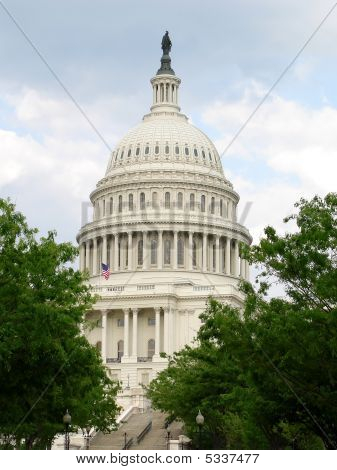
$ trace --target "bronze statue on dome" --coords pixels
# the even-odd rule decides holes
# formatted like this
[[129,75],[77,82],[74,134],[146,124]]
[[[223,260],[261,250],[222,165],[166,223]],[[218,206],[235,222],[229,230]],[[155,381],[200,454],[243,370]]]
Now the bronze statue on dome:
[[172,43],[169,37],[169,34],[167,30],[164,36],[163,36],[161,45],[163,52],[164,55],[168,55],[171,50]]

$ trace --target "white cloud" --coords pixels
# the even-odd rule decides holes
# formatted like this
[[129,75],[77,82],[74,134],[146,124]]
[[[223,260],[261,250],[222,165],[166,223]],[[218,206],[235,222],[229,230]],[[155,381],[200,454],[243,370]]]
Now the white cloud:
[[[326,105],[318,109],[313,109],[273,94],[261,107],[234,143],[228,150],[224,158],[225,173],[227,174],[226,165],[235,162],[236,169],[231,178],[236,189],[241,194],[242,200],[250,200],[254,202],[247,224],[251,229],[256,238],[260,235],[263,227],[270,223],[281,229],[281,221],[292,209],[293,203],[302,196],[310,197],[316,194],[324,194],[337,189],[336,179],[337,169],[337,109]],[[253,82],[251,86],[244,90],[242,98],[237,101],[218,101],[207,108],[203,115],[205,122],[218,129],[221,137],[217,140],[217,146],[220,150],[225,147],[256,106],[263,95],[263,87]],[[240,163],[244,166],[249,165],[250,177],[243,177],[237,170]],[[267,172],[267,176],[262,182],[259,175]]]

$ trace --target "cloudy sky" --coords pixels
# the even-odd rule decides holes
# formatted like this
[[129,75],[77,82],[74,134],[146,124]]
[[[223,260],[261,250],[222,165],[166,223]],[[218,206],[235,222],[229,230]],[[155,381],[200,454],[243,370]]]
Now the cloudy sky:
[[[174,70],[182,80],[180,99],[182,111],[214,140],[221,154],[232,138],[335,3],[331,1],[296,0],[210,0],[206,2],[186,1],[74,0],[42,1],[4,0],[0,5],[0,197],[10,197],[27,216],[30,224],[39,227],[43,233],[52,228],[58,230],[59,240],[74,240],[81,223],[81,202],[87,200],[96,183],[104,174],[109,156],[109,150],[94,132],[4,10],[4,4],[111,147],[147,113],[153,97],[149,80],[158,69],[161,53],[160,44],[163,33],[168,29],[173,43],[171,56]],[[282,218],[292,212],[293,203],[302,196],[307,197],[336,190],[337,154],[337,7],[237,139],[222,157],[225,173],[241,196],[241,210],[249,200],[253,205],[245,222],[257,241],[267,223],[282,228]]]

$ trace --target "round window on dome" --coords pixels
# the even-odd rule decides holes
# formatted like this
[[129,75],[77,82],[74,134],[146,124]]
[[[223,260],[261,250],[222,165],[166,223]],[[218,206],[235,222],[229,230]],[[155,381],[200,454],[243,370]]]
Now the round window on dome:
[[213,161],[212,158],[210,151],[209,154],[209,159],[211,163]]
[[131,155],[131,147],[128,151],[128,155],[127,155],[129,159]]
[[165,154],[169,154],[169,147],[167,144],[165,147]]
[[198,157],[198,152],[196,148],[194,148],[194,156],[197,157]]
[[205,153],[203,149],[202,151],[202,156],[204,160],[205,158]]
[[120,160],[122,160],[124,155],[124,150],[123,150],[120,157]]
[[185,150],[185,155],[188,156],[189,156],[189,149],[186,145]]

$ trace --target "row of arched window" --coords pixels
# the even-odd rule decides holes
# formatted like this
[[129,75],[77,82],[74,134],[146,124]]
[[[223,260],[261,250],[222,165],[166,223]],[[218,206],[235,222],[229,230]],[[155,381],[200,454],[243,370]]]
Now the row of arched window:
[[[211,214],[218,214],[223,217],[228,217],[228,203],[222,199],[217,200],[215,197],[211,197],[208,210]],[[189,198],[189,202],[185,204],[185,209],[188,209],[192,211],[199,210],[202,212],[206,212],[206,197],[203,193],[197,202],[195,193],[190,193]],[[164,195],[164,208],[167,209],[176,208],[181,210],[184,209],[184,196],[182,192],[178,192],[175,203],[172,200],[170,191],[166,191]],[[131,192],[127,197],[127,201],[124,201],[122,195],[118,196],[117,212],[121,213],[126,209],[133,212],[136,208],[134,196]],[[102,199],[102,216],[112,215],[114,212],[114,201],[112,196],[109,200]],[[145,210],[146,206],[146,197],[144,192],[139,193],[139,210]],[[158,192],[153,192],[151,204],[153,209],[159,208],[158,196]],[[95,206],[95,217],[99,218],[100,214],[99,207],[97,203]]]
[[[149,359],[152,358],[155,353],[155,340],[153,339],[149,339],[147,343],[147,356]],[[124,341],[120,339],[117,343],[117,358],[120,360],[124,355]],[[102,345],[101,341],[96,342],[96,348],[101,351]]]
[[[217,164],[218,160],[215,153],[209,149],[205,149],[203,148],[199,149],[195,146],[192,148],[186,144],[181,146],[177,143],[171,147],[168,142],[162,148],[164,155],[169,156],[170,154],[174,155],[178,158],[183,155],[188,158],[192,155],[197,161],[200,157],[205,163],[208,158],[210,165]],[[112,157],[111,162],[123,161],[125,158],[128,159],[132,157],[140,157],[142,153],[145,158],[151,154],[158,158],[160,151],[160,146],[157,142],[152,149],[148,142],[143,148],[143,152],[141,152],[141,147],[138,143],[134,148],[131,146],[127,149],[124,148],[118,149],[114,152]]]

